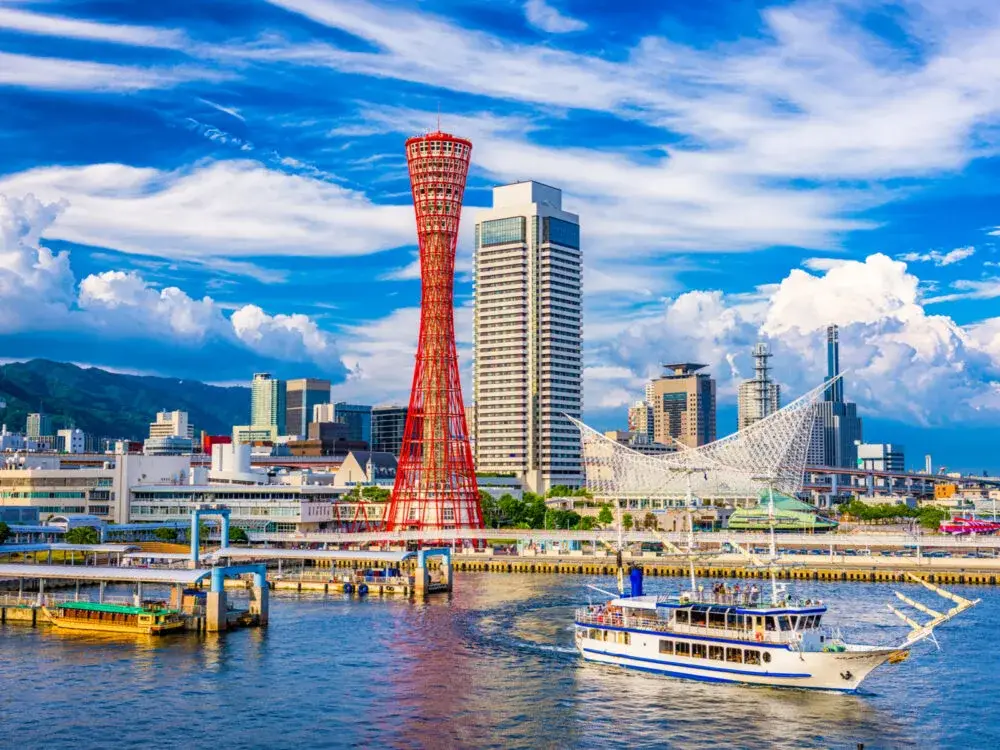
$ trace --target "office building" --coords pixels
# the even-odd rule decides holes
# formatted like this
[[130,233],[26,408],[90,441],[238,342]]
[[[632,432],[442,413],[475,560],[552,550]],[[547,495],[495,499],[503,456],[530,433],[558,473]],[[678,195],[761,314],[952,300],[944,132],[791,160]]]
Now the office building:
[[738,388],[738,429],[742,430],[780,409],[780,385],[771,380],[769,362],[771,356],[767,344],[759,342],[752,351],[754,362],[754,378],[741,383]]
[[58,430],[56,435],[57,441],[57,450],[61,452],[76,454],[84,453],[86,449],[86,437],[82,430],[74,428],[70,429]]
[[582,410],[582,270],[579,216],[563,210],[561,190],[535,182],[524,182],[493,188],[493,208],[480,212],[476,220],[474,276],[474,343],[473,398],[475,407],[476,467],[481,472],[510,474],[520,477],[530,491],[544,492],[553,485],[577,485],[582,481],[580,433],[563,415],[579,418]]
[[333,421],[348,425],[348,441],[362,441],[369,445],[371,444],[372,415],[372,407],[368,405],[350,404],[343,402],[334,403]]
[[[858,452],[857,447],[863,440],[863,431],[862,420],[857,415],[857,404],[844,401],[844,391],[842,378],[836,377],[840,374],[839,361],[839,326],[832,325],[827,328],[827,355],[828,369],[824,399],[816,405],[816,421],[822,434],[823,466],[846,468],[856,468],[858,463]],[[814,444],[810,446],[809,455],[813,456],[819,453],[818,440],[814,440]]]
[[637,401],[629,408],[627,423],[629,432],[637,434],[645,435],[649,442],[654,442],[654,421],[652,407],[645,401]]
[[676,441],[693,448],[712,442],[716,439],[716,383],[707,373],[699,372],[708,365],[692,363],[664,364],[665,374],[651,381],[646,387],[646,401],[652,406],[654,426],[654,442],[674,446]]
[[389,405],[374,407],[371,414],[371,451],[378,453],[389,453],[398,458],[402,445],[407,413],[406,406]]
[[858,458],[858,468],[872,471],[901,473],[905,471],[905,453],[904,446],[897,444],[869,444],[863,443],[857,446]]
[[30,413],[27,415],[26,432],[26,437],[30,440],[37,440],[53,435],[52,423],[50,415],[42,413]]
[[189,414],[184,411],[167,411],[157,413],[155,422],[150,424],[149,434],[150,438],[179,436],[180,437],[193,438],[194,432],[193,427],[189,422]]
[[629,431],[613,430],[604,432],[605,437],[642,454],[649,455],[660,455],[677,451],[676,445],[670,446],[651,441],[645,433]]
[[183,411],[157,412],[157,420],[150,424],[149,437],[143,443],[143,454],[151,456],[172,456],[188,454],[192,453],[194,445],[193,436],[193,427],[189,422],[188,413]]
[[333,421],[331,420],[315,420],[314,415],[314,406],[329,404],[331,395],[331,384],[329,380],[309,378],[287,380],[286,385],[286,413],[285,430],[288,435],[306,436],[310,421]]
[[311,421],[317,423],[334,422],[335,420],[334,403],[322,403],[314,405]]
[[285,434],[286,402],[286,387],[284,382],[273,378],[270,373],[255,373],[251,386],[251,426],[257,428],[273,427],[278,434]]

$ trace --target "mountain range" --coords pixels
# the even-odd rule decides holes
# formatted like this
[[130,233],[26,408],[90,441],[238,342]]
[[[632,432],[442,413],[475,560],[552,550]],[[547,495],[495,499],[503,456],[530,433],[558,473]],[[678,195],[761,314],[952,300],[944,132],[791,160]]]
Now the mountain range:
[[202,429],[211,434],[231,434],[233,424],[248,424],[250,416],[250,388],[237,386],[222,387],[191,380],[123,374],[42,359],[0,365],[0,397],[7,405],[0,409],[0,419],[12,432],[25,430],[27,413],[42,412],[52,417],[53,430],[76,427],[97,438],[144,439],[158,411],[186,410],[197,435]]

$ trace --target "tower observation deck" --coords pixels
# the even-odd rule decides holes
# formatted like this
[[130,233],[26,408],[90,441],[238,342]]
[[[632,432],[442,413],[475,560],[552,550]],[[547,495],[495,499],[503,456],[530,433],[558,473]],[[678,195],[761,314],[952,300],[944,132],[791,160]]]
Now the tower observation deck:
[[387,529],[482,528],[483,522],[462,397],[457,358],[454,327],[454,264],[461,211],[472,142],[439,131],[406,140],[406,151],[416,218],[421,274],[421,320],[412,389],[395,483],[386,518]]

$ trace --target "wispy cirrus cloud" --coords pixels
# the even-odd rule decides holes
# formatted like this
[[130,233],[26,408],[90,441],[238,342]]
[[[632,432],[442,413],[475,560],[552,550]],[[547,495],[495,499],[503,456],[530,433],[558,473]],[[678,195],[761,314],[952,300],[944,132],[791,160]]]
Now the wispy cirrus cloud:
[[29,34],[114,43],[128,45],[169,49],[180,49],[186,45],[186,35],[178,30],[123,24],[109,24],[61,16],[48,15],[10,7],[0,7],[0,29]]
[[228,74],[193,66],[167,66],[145,67],[49,57],[40,57],[0,52],[0,86],[10,86],[57,91],[78,91],[127,93],[147,90],[172,88],[182,83],[199,80],[204,81],[217,81],[227,78]]

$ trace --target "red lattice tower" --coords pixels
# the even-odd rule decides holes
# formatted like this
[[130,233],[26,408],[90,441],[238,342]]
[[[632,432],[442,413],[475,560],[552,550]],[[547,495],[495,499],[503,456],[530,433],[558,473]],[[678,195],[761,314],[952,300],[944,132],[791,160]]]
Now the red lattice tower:
[[417,225],[422,285],[421,322],[411,396],[395,483],[385,522],[388,529],[425,529],[480,528],[484,527],[463,404],[454,333],[454,265],[462,202],[471,152],[471,141],[438,132],[406,140],[406,150]]

